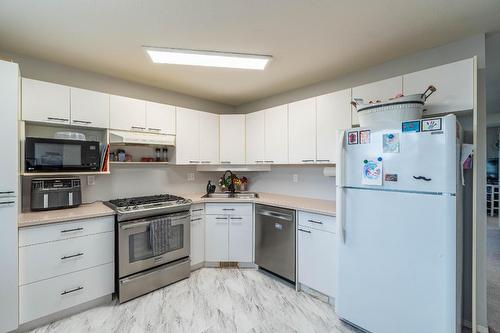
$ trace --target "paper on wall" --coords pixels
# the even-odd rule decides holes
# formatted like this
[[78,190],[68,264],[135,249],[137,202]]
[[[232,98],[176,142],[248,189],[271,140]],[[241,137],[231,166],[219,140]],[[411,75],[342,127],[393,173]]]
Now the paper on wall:
[[378,157],[373,158],[368,158],[363,161],[363,166],[362,185],[375,185],[382,186],[383,165],[382,158]]
[[[465,185],[464,174],[464,170],[466,167],[464,164],[470,156],[472,156],[474,152],[474,145],[470,144],[462,144],[461,151],[460,166],[462,183],[463,187]],[[468,169],[472,168],[468,164],[467,169]]]

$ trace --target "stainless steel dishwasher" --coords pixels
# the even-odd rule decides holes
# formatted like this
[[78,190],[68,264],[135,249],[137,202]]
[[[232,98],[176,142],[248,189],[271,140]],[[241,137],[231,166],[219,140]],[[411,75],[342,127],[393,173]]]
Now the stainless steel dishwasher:
[[295,211],[287,209],[264,205],[256,204],[255,207],[255,263],[261,268],[284,278],[295,284],[296,278],[296,230]]

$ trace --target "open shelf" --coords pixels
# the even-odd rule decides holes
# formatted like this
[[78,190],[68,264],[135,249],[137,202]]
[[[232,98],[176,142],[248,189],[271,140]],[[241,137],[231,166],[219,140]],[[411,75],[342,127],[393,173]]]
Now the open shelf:
[[25,172],[20,174],[23,176],[30,176],[34,177],[45,176],[63,176],[84,175],[108,175],[111,173],[108,171],[97,171],[93,172]]
[[146,162],[136,161],[126,162],[114,161],[110,161],[109,164],[112,165],[167,165],[171,163],[162,161],[158,162],[152,161],[154,162]]

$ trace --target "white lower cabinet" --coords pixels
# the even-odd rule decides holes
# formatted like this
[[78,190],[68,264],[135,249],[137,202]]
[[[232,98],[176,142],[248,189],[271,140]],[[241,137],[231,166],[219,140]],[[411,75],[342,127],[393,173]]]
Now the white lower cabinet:
[[193,205],[191,209],[190,237],[190,252],[191,266],[195,266],[201,264],[205,261],[205,223],[204,204],[198,205]]
[[230,261],[239,262],[253,262],[253,227],[252,204],[212,204],[206,203],[206,210],[205,253],[205,261],[210,262]]
[[102,265],[88,269],[67,274],[44,280],[38,282],[20,286],[19,291],[19,301],[20,305],[19,320],[21,324],[31,321],[92,300],[110,294],[114,293],[114,263]]
[[299,220],[298,233],[298,282],[308,287],[318,291],[330,297],[335,297],[336,273],[336,247],[337,238],[335,233],[320,230],[301,225]]
[[229,224],[229,220],[227,215],[206,215],[205,249],[205,260],[209,262],[228,261],[228,242]]
[[19,230],[19,319],[21,324],[34,320],[113,293],[114,287],[114,216],[89,219],[24,228]]

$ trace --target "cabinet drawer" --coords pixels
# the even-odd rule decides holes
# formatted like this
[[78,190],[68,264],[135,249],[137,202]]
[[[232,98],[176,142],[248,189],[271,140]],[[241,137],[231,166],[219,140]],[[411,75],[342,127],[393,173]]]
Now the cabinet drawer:
[[26,246],[19,248],[19,284],[22,285],[69,273],[108,263],[114,262],[114,232],[102,233],[53,242],[49,242],[30,246]]
[[192,218],[194,216],[204,215],[205,213],[205,205],[203,204],[195,204],[191,206],[191,210],[190,210]]
[[23,228],[19,230],[19,247],[24,246],[47,242],[60,240],[104,232],[109,232],[114,230],[114,216],[107,216],[105,217],[90,219],[85,219],[67,222],[50,224],[49,225],[37,226]]
[[114,264],[110,263],[92,268],[26,285],[19,287],[19,294],[20,308],[19,319],[21,324],[52,314],[56,312],[114,293]]
[[243,216],[252,215],[252,203],[241,203],[243,204],[229,203],[220,204],[218,203],[214,204],[210,203],[206,203],[206,214],[217,215],[223,214],[228,215],[238,215]]
[[309,227],[315,229],[322,230],[334,233],[336,233],[336,218],[332,216],[325,215],[299,211],[298,218],[298,225],[303,226]]

